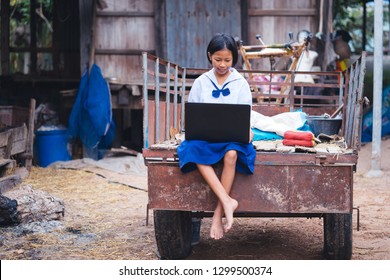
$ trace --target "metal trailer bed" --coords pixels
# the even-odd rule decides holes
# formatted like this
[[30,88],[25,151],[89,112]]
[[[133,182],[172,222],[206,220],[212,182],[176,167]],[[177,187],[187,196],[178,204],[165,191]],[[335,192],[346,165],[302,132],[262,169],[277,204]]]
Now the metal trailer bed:
[[[309,149],[298,147],[285,149],[277,142],[271,150],[264,142],[254,142],[257,152],[254,175],[237,174],[231,192],[232,196],[240,202],[234,217],[323,217],[324,231],[323,256],[329,259],[351,259],[352,252],[353,175],[357,165],[363,106],[363,88],[366,53],[362,54],[345,72],[309,72],[317,77],[334,77],[325,83],[307,84],[294,84],[294,75],[304,72],[242,70],[252,88],[260,84],[251,79],[254,75],[291,75],[288,94],[283,96],[270,92],[253,91],[253,101],[262,100],[253,104],[253,110],[269,116],[289,111],[300,110],[310,115],[330,114],[340,111],[342,115],[342,127],[339,134],[343,143],[337,150],[324,146],[320,149]],[[168,259],[183,259],[191,253],[192,217],[209,217],[217,204],[216,197],[197,171],[185,175],[179,170],[176,149],[181,140],[180,133],[184,125],[184,104],[193,80],[207,69],[198,69],[184,68],[143,52],[144,85],[143,89],[144,111],[144,145],[143,154],[148,170],[148,209],[154,210],[154,222],[156,242],[161,258]],[[310,87],[332,89],[332,96],[297,95],[295,90]],[[220,166],[216,166],[217,174],[221,171]],[[279,85],[271,81],[269,85]]]

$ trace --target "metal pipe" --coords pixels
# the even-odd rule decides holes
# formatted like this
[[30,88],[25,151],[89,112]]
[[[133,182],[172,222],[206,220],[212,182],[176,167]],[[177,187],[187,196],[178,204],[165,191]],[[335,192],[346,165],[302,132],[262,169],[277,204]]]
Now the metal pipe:
[[177,126],[177,106],[178,88],[178,67],[176,64],[175,69],[174,86],[174,119],[174,127],[176,130]]
[[148,143],[148,80],[147,57],[147,53],[143,51],[142,55],[142,59],[143,79],[143,107],[144,105],[143,112],[143,119],[144,117],[143,124],[143,146],[144,148],[148,148],[149,144]]
[[183,69],[182,84],[182,88],[181,105],[181,119],[180,130],[183,131],[184,127],[184,122],[185,114],[184,110],[185,106],[184,107],[185,103],[186,80],[186,68]]
[[159,73],[159,69],[160,59],[156,57],[155,66],[155,113],[155,143],[157,143],[159,142],[160,130],[160,100],[159,96],[160,92]]
[[340,73],[339,76],[340,85],[339,88],[339,104],[337,105],[341,106],[343,103],[344,94],[343,89],[344,81],[344,77],[343,73]]
[[170,77],[170,69],[171,67],[170,62],[168,62],[166,68],[166,76],[167,74],[166,83],[166,113],[165,122],[166,126],[165,135],[165,140],[169,140],[170,138]]

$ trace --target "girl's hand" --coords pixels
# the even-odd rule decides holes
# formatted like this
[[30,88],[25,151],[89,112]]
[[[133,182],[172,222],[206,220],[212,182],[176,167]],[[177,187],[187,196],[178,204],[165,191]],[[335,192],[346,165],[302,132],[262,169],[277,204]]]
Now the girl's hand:
[[254,134],[250,128],[249,142],[249,143],[253,141],[252,140],[254,136]]

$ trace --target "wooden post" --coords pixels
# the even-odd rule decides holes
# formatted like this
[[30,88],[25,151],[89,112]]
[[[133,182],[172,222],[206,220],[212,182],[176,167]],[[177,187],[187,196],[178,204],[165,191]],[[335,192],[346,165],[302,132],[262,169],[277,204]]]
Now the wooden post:
[[91,43],[92,18],[92,10],[93,5],[92,1],[88,0],[80,0],[79,3],[80,30],[80,65],[81,73],[82,75],[89,64],[89,58],[92,41]]
[[[329,0],[327,1],[323,1],[324,6],[323,7],[323,12],[324,12],[322,28],[323,28],[323,33],[325,36],[325,42],[324,57],[327,57],[330,48],[333,48],[331,40],[330,35],[332,32],[332,18],[333,0]],[[327,65],[327,61],[328,60],[324,59],[321,67],[322,71],[326,71]]]
[[36,100],[32,98],[30,101],[29,120],[27,137],[26,146],[26,155],[25,166],[28,171],[30,171],[32,166],[33,150],[34,128],[35,109],[36,105]]
[[88,68],[89,74],[91,69],[91,68],[94,63],[95,53],[95,41],[96,23],[96,0],[93,0],[92,3],[92,20],[91,33],[91,37],[89,59],[89,64]]

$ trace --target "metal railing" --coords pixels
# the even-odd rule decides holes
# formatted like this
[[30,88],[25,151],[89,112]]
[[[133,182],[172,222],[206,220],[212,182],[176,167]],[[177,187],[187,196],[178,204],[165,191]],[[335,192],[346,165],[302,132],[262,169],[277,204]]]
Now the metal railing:
[[[281,112],[301,110],[310,114],[322,114],[326,112],[332,112],[343,107],[343,120],[342,132],[349,147],[356,148],[360,147],[360,135],[362,115],[363,88],[366,54],[365,51],[345,72],[277,71],[243,70],[238,70],[247,80],[252,90],[255,110],[262,112],[263,108],[272,107],[272,112]],[[144,142],[144,148],[148,148],[150,145],[170,140],[173,134],[184,130],[184,104],[194,80],[209,69],[185,68],[145,52],[142,53],[143,76],[143,90],[144,122],[143,132]],[[307,74],[314,75],[319,81],[313,84],[294,82],[297,74]],[[315,95],[305,94],[304,90],[310,89],[329,90],[331,95]],[[288,94],[282,94],[271,91],[271,87],[280,87],[289,86]],[[291,75],[287,85],[282,81],[273,81],[272,77]],[[255,79],[260,75],[268,75],[271,80],[264,82]],[[263,86],[269,87],[269,91],[260,91],[253,88]],[[298,90],[302,90],[300,94],[296,94]]]

